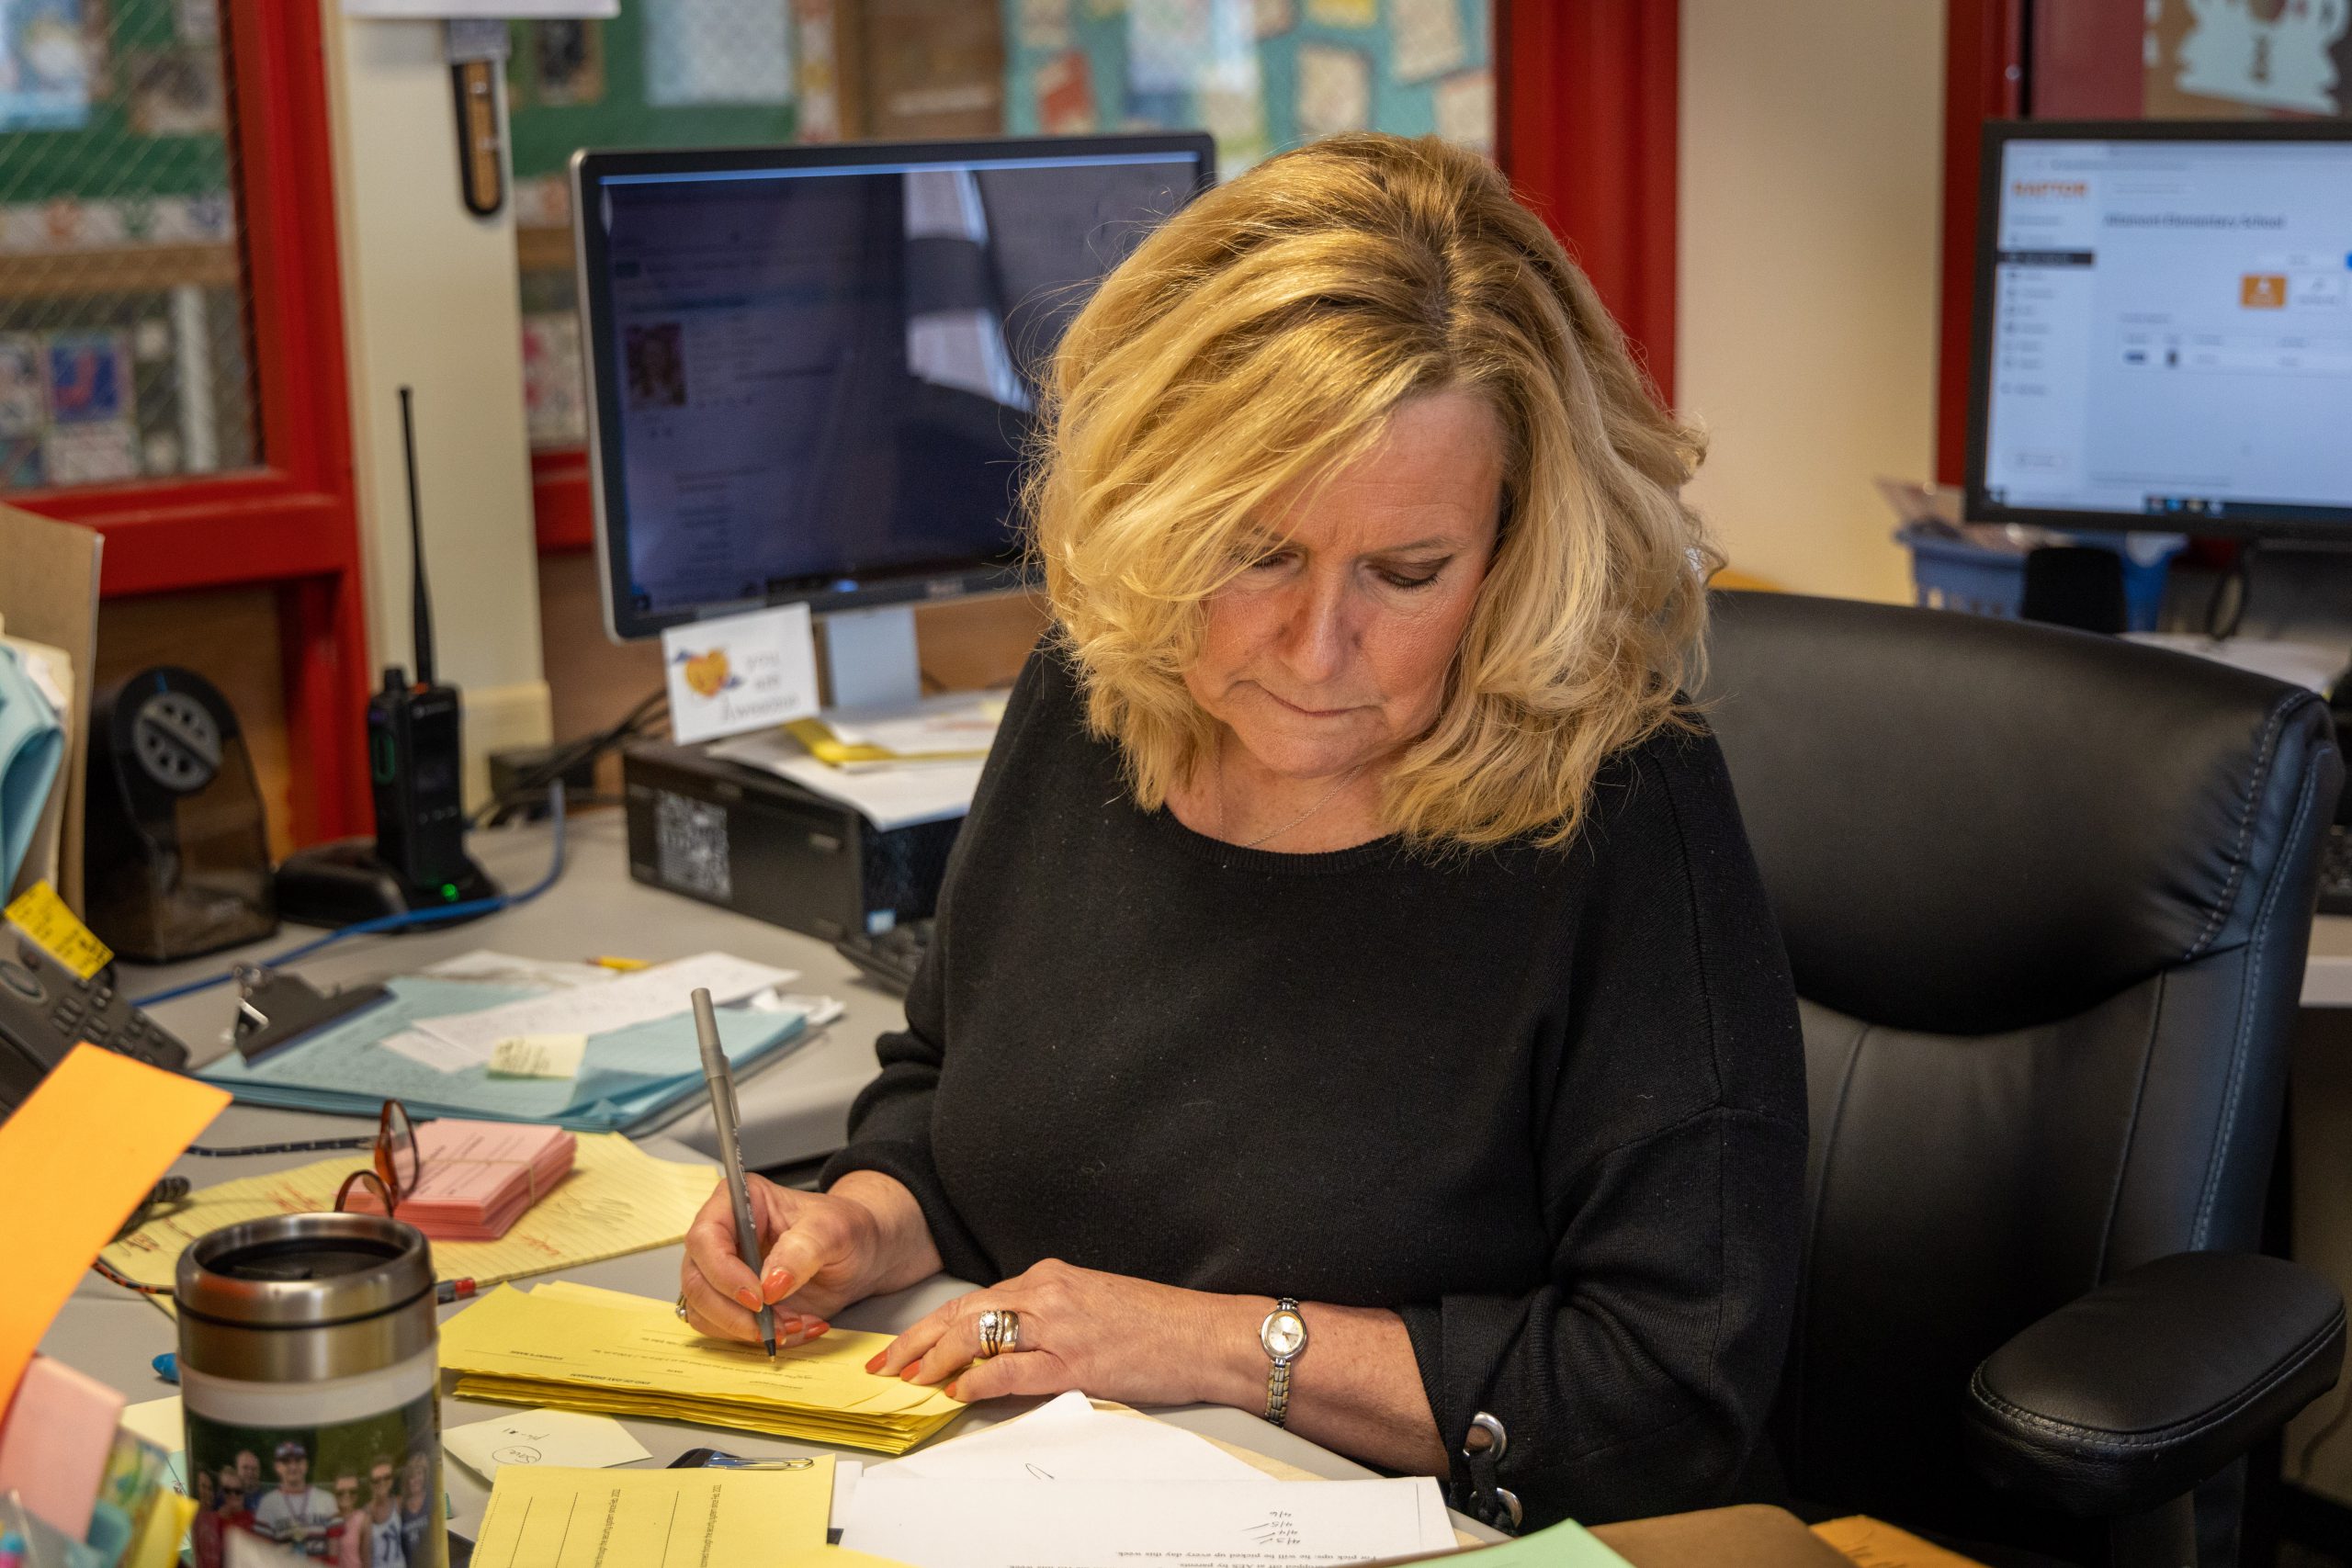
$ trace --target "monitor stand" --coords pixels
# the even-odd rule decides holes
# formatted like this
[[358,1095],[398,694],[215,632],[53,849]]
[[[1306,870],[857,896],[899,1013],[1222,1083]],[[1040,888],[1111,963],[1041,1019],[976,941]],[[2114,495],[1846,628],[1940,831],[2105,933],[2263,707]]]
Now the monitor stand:
[[922,700],[922,683],[913,607],[901,606],[829,612],[817,617],[826,664],[826,690],[831,708],[911,708]]

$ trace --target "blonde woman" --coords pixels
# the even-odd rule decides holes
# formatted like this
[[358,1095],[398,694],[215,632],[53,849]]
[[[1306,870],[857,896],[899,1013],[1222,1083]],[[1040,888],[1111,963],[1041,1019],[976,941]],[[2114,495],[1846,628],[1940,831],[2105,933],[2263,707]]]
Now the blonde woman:
[[797,1342],[848,1303],[945,1270],[983,1286],[903,1333],[870,1370],[979,1399],[1072,1390],[1147,1405],[1213,1401],[1260,1413],[1367,1463],[1446,1477],[1453,1503],[1506,1523],[1654,1514],[1729,1495],[1751,1458],[1781,1362],[1796,1274],[1805,1111],[1792,984],[1716,747],[1678,696],[1701,637],[1710,547],[1678,496],[1701,444],[1658,408],[1589,285],[1490,167],[1439,142],[1339,137],[1272,160],[1180,212],[1103,284],[1059,344],[1029,512],[1057,628],[1020,679],[946,884],[935,945],[818,1195],[755,1184],[766,1263],[760,1278],[735,1258],[723,1196],[689,1236],[681,1309],[705,1333],[749,1339],[763,1300]]

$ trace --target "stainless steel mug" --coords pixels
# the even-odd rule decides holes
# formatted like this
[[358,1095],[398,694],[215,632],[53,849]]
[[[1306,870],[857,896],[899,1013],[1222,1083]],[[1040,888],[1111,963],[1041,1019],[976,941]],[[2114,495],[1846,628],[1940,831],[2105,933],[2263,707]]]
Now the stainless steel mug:
[[[223,1536],[243,1529],[314,1562],[366,1561],[375,1568],[444,1568],[447,1548],[439,1438],[435,1284],[427,1240],[411,1226],[376,1215],[344,1213],[275,1216],[209,1232],[182,1253],[175,1285],[190,1493],[200,1505],[191,1538],[198,1568],[224,1562]],[[365,1551],[345,1549],[352,1532],[366,1532]]]

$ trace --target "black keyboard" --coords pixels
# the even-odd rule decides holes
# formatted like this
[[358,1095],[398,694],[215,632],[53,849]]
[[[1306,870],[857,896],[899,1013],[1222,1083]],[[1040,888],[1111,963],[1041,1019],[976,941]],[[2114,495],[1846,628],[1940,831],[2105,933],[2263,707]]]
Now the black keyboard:
[[2352,914],[2352,828],[2341,823],[2330,823],[2324,843],[2318,879],[2317,910],[2322,914],[2341,915]]
[[931,945],[934,923],[929,918],[902,923],[879,935],[847,938],[834,943],[836,950],[859,968],[871,982],[894,995],[904,996],[910,988],[915,976]]

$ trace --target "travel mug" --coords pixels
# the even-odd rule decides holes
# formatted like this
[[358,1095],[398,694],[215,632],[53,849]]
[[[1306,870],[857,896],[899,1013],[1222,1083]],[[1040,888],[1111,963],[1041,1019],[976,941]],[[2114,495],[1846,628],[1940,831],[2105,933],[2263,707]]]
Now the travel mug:
[[[315,1562],[367,1561],[375,1568],[445,1568],[447,1549],[440,1461],[435,1284],[427,1240],[411,1226],[381,1216],[344,1212],[276,1216],[210,1231],[183,1252],[175,1285],[190,1493],[200,1506],[191,1534],[198,1568],[221,1563],[225,1534],[242,1529]],[[365,1550],[348,1552],[345,1542],[355,1531],[366,1534]]]

